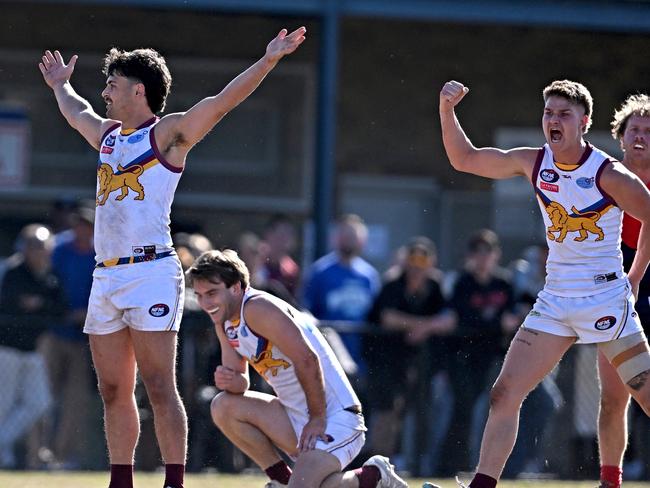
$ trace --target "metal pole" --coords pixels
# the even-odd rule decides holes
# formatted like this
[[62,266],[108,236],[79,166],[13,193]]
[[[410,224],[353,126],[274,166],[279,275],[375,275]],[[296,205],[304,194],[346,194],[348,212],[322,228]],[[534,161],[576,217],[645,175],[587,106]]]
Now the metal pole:
[[339,24],[340,20],[339,9],[339,0],[329,0],[323,16],[323,26],[320,45],[320,64],[318,93],[316,149],[316,166],[315,170],[313,210],[315,243],[314,250],[314,259],[326,254],[328,247],[328,228],[332,219],[336,161],[336,117],[337,103]]

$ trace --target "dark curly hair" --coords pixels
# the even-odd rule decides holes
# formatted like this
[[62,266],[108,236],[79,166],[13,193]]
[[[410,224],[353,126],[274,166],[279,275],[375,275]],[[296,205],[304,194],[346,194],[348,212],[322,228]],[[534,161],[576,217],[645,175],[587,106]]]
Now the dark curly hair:
[[145,86],[145,94],[149,108],[154,113],[158,113],[164,110],[166,99],[170,91],[172,79],[164,57],[153,49],[147,48],[138,49],[131,51],[124,51],[113,47],[107,54],[104,59],[102,71],[105,76],[118,75],[137,80]]

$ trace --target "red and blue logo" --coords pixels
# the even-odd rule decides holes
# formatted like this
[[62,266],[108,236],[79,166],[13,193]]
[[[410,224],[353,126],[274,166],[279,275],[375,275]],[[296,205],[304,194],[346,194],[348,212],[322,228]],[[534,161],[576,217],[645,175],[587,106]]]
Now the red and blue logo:
[[149,312],[150,315],[154,317],[161,317],[165,316],[169,313],[170,309],[168,305],[161,303],[154,305],[150,307]]

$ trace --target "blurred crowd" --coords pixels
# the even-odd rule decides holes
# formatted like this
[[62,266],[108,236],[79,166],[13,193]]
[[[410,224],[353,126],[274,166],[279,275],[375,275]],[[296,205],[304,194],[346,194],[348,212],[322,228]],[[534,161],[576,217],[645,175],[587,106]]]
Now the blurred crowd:
[[[442,271],[438,266],[435,242],[423,235],[406,238],[382,273],[363,257],[369,230],[360,215],[341,215],[333,226],[331,252],[302,269],[296,257],[301,238],[297,223],[286,215],[274,215],[260,232],[245,231],[232,243],[211,242],[207,235],[180,232],[173,235],[176,251],[185,269],[205,250],[227,246],[235,248],[249,268],[252,286],[274,294],[315,315],[361,399],[370,432],[362,458],[378,452],[392,457],[400,469],[423,476],[445,476],[473,469],[477,461],[482,430],[488,411],[488,393],[513,334],[531,308],[545,278],[545,246],[531,246],[515,261],[502,267],[499,237],[489,229],[479,229],[466,241],[464,260],[455,270]],[[101,409],[87,339],[82,332],[94,265],[93,236],[94,206],[69,201],[67,207],[59,203],[50,222],[28,224],[17,235],[14,253],[0,262],[0,379],[4,387],[0,400],[0,469],[100,469],[103,456],[90,446],[102,444]],[[179,383],[190,421],[188,470],[215,469],[235,472],[250,465],[214,427],[209,417],[209,403],[216,393],[212,374],[220,359],[219,345],[208,317],[200,311],[192,291],[188,288],[179,345]],[[543,451],[549,424],[565,402],[552,374],[527,398],[522,411],[519,439],[505,472],[506,477],[546,470]],[[146,394],[137,395],[143,427],[138,456],[141,468],[156,467],[159,459]],[[265,388],[262,382],[253,380],[253,388]]]

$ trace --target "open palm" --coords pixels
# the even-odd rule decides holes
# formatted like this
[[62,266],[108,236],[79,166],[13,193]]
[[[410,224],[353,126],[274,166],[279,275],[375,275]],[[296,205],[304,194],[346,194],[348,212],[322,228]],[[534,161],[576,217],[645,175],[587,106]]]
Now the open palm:
[[305,39],[306,27],[301,27],[287,35],[287,29],[282,29],[279,33],[268,45],[266,51],[267,56],[273,61],[277,61],[284,56],[291,53],[297,49],[297,48]]
[[64,83],[69,80],[73,72],[78,56],[76,55],[72,56],[72,57],[67,65],[65,63],[62,56],[58,50],[54,51],[54,55],[51,51],[47,50],[42,57],[42,61],[39,65],[39,68],[44,78],[46,83],[50,88],[54,88],[57,84]]

